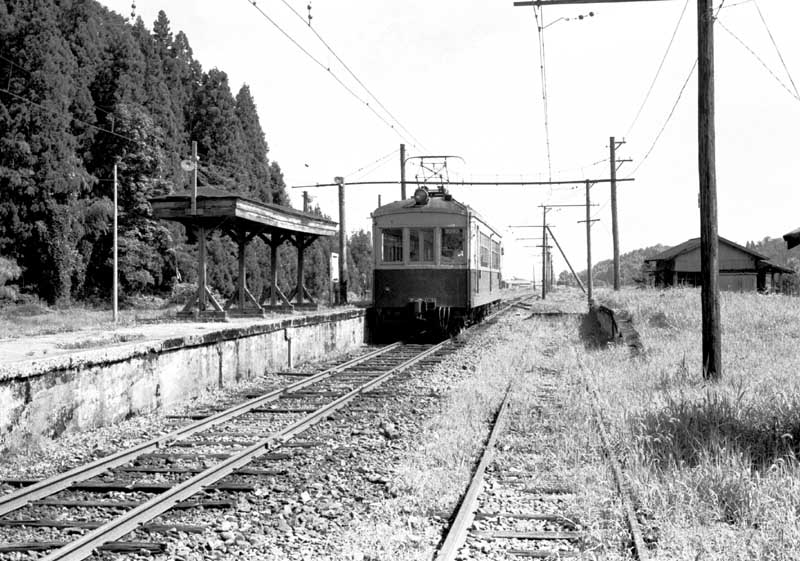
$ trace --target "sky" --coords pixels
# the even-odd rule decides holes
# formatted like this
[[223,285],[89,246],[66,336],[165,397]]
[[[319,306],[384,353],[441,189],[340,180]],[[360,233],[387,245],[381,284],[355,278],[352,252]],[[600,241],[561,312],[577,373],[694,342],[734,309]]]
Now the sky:
[[[546,130],[537,24],[532,7],[513,7],[513,0],[411,0],[383,2],[304,0],[135,0],[135,12],[151,30],[159,10],[165,10],[173,32],[184,31],[203,70],[217,67],[228,74],[233,94],[246,82],[255,100],[270,149],[269,158],[281,164],[288,187],[329,183],[338,175],[347,181],[400,180],[399,144],[406,143],[407,156],[454,155],[447,165],[451,180],[580,180],[609,177],[609,136],[624,141],[616,157],[633,161],[621,164],[617,177],[635,179],[618,185],[618,218],[621,253],[657,244],[674,245],[699,235],[697,140],[697,72],[689,74],[696,59],[696,0],[680,0],[546,7],[542,9],[547,116]],[[715,29],[716,146],[719,234],[738,243],[779,236],[800,226],[800,156],[800,97],[793,83],[800,85],[800,3],[796,0],[724,0]],[[540,229],[510,227],[541,224],[542,204],[584,204],[583,183],[572,186],[451,187],[452,196],[474,208],[504,235],[504,276],[539,277],[539,241],[519,239],[539,236]],[[578,270],[586,269],[585,210],[577,206],[551,209],[547,220],[571,264]],[[353,186],[346,188],[346,230],[371,229],[370,213],[376,206],[400,199],[400,186]],[[592,187],[592,262],[612,258],[610,187],[601,183]],[[335,186],[307,190],[323,212],[338,220],[338,196]],[[132,12],[130,0],[105,0],[101,3],[127,17]],[[293,206],[302,208],[302,189],[289,189]],[[556,274],[567,268],[564,259],[553,249]],[[420,171],[409,161],[406,176],[413,179]],[[313,29],[306,21],[310,4]]]

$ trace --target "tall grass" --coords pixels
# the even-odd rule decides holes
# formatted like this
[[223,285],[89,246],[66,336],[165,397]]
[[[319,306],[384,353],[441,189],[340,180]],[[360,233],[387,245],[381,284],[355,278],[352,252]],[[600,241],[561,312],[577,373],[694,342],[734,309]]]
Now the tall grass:
[[[681,289],[666,291],[625,291],[612,295],[616,305],[630,310],[647,350],[640,358],[631,359],[623,348],[591,353],[583,359],[584,372],[598,389],[613,423],[616,440],[643,511],[652,514],[661,530],[664,558],[745,559],[800,559],[800,530],[797,519],[800,512],[800,365],[800,298],[730,293],[722,294],[723,350],[723,375],[718,382],[706,382],[701,375],[701,325],[699,289]],[[708,536],[727,535],[730,542],[725,551],[717,550]]]

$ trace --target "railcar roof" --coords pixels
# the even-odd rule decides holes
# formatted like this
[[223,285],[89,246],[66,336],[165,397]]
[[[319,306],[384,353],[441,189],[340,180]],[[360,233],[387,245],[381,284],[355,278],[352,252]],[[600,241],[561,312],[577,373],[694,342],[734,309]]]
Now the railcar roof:
[[393,202],[379,207],[372,212],[373,217],[385,216],[399,212],[412,210],[416,212],[443,212],[462,215],[470,213],[487,225],[498,234],[500,233],[492,226],[473,208],[452,198],[447,198],[433,195],[425,205],[417,205],[413,198]]

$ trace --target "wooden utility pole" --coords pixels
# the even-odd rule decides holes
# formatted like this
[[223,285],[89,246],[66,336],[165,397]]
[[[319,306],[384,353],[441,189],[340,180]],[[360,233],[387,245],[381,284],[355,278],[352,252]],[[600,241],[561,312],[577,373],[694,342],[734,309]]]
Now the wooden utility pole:
[[400,147],[400,173],[401,195],[401,200],[406,200],[406,188],[405,165],[406,161],[405,154],[405,144],[401,142]]
[[541,281],[542,287],[541,296],[542,300],[546,300],[547,286],[547,264],[546,266],[547,258],[547,227],[546,216],[549,208],[543,205],[542,238],[543,242],[542,259],[542,272]]
[[113,216],[113,273],[112,290],[113,294],[112,299],[113,320],[115,324],[118,322],[118,191],[117,164],[115,163],[113,167],[113,203],[114,207]]
[[197,205],[196,207],[197,191],[197,175],[198,171],[197,142],[192,140],[192,161],[193,167],[192,171],[193,175],[192,182],[192,189],[191,212],[192,215],[196,215]]
[[347,249],[346,228],[345,205],[345,186],[343,177],[336,177],[334,182],[338,185],[339,195],[339,225],[340,229],[339,250],[339,289],[340,297],[339,302],[342,306],[348,303],[347,292],[348,286]]
[[593,284],[592,269],[591,246],[591,217],[590,212],[591,208],[590,191],[591,184],[587,181],[585,185],[586,209],[586,225],[587,247],[587,298],[590,307],[592,304],[592,296]]
[[701,256],[702,346],[703,376],[707,379],[718,379],[722,375],[721,356],[721,339],[718,262],[717,202],[716,189],[715,154],[714,62],[713,28],[714,20],[712,0],[698,0],[697,24],[698,28],[698,150],[701,228]]
[[303,190],[303,212],[308,212],[309,210],[310,202],[310,198],[307,190]]
[[609,143],[610,153],[611,203],[612,225],[613,251],[613,286],[615,291],[620,290],[620,274],[619,251],[618,223],[617,220],[617,193],[616,174],[617,170],[616,155],[616,144],[615,137],[611,136]]
[[[721,321],[720,317],[716,179],[715,170],[714,81],[714,67],[713,26],[715,18],[713,11],[712,0],[697,0],[698,74],[698,151],[701,221],[701,268],[702,348],[703,376],[707,379],[718,379],[722,375],[721,352]],[[638,1],[660,1],[656,0],[523,0],[514,2],[514,6],[541,7],[551,5],[603,4]]]

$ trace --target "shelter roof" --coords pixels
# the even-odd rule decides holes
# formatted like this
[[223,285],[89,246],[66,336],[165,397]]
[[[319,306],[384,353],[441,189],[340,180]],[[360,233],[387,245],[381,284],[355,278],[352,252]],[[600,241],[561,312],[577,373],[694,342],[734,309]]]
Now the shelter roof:
[[[680,255],[690,252],[700,247],[701,238],[693,238],[666,250],[659,254],[645,260],[645,262],[658,261],[669,261],[674,259]],[[719,242],[726,244],[752,256],[757,260],[764,261],[768,261],[768,257],[755,251],[735,243],[720,236],[718,238]]]
[[320,236],[331,236],[337,234],[337,223],[319,216],[297,210],[290,207],[256,201],[235,193],[212,187],[198,187],[196,203],[197,212],[192,215],[191,208],[192,191],[188,190],[149,199],[155,217],[179,222],[189,225],[194,225],[214,228],[222,225],[239,226],[249,231],[265,229],[274,229]]
[[787,243],[787,248],[791,249],[799,245],[800,245],[800,227],[782,236]]

